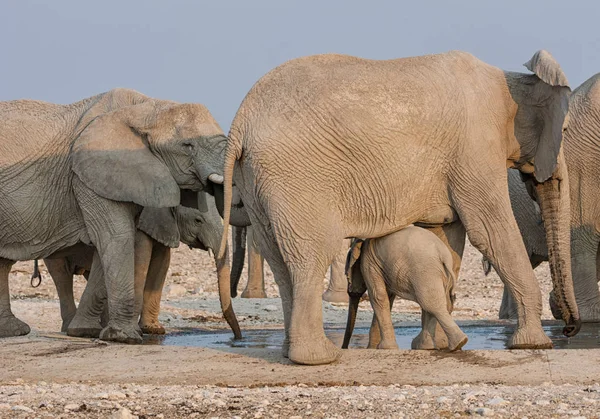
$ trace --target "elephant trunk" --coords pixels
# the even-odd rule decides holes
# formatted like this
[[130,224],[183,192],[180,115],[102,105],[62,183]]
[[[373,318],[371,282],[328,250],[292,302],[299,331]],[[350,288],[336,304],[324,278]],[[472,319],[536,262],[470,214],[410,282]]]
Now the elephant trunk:
[[349,292],[349,302],[347,322],[344,338],[342,346],[342,349],[347,349],[354,330],[357,313],[360,300],[362,293]]
[[228,240],[228,230],[229,226],[232,197],[232,184],[233,170],[237,155],[232,146],[228,146],[225,155],[223,183],[224,190],[223,209],[223,229],[219,251],[216,253],[215,260],[217,267],[219,295],[222,310],[225,318],[232,329],[236,339],[240,339],[242,336],[231,302],[231,291],[228,248],[227,244]]
[[569,185],[566,170],[560,170],[564,165],[564,159],[561,165],[559,158],[558,177],[553,177],[542,183],[536,183],[536,189],[546,233],[549,261],[556,300],[562,312],[562,317],[566,324],[562,332],[567,336],[575,336],[581,328],[581,321],[575,297],[571,269],[570,226],[570,218]]
[[[229,223],[231,226],[244,227],[251,225],[251,223],[248,215],[244,208],[243,203],[238,198],[234,201],[230,198],[229,210],[230,208]],[[223,219],[225,218],[224,214],[225,202],[225,193],[223,185],[214,185],[214,196],[218,212]],[[231,202],[233,202],[234,206],[231,206]]]
[[217,269],[218,285],[219,297],[223,315],[225,319],[233,331],[235,339],[241,339],[242,337],[241,331],[234,311],[231,303],[230,286],[230,275],[228,250],[226,245],[224,257],[215,256],[215,262]]
[[246,250],[246,227],[238,227],[232,226],[233,259],[231,273],[231,295],[234,299],[237,295],[237,290],[243,269],[244,265]]

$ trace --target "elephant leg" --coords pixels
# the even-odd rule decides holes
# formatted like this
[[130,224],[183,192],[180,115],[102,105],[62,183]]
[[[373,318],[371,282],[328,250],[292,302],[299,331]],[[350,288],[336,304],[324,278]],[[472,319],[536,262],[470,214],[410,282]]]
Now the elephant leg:
[[447,348],[451,351],[460,350],[467,342],[468,338],[460,329],[451,316],[448,310],[445,297],[446,293],[442,284],[438,283],[434,287],[430,287],[420,290],[416,289],[418,303],[422,308],[422,321],[423,329],[427,331],[426,333],[433,337],[443,333],[447,338],[446,344],[442,347],[434,345],[436,349],[442,349]]
[[[369,331],[369,339],[367,349],[377,349],[381,341],[381,335],[379,325],[375,313],[374,313]],[[395,294],[388,294],[388,298],[389,302],[390,310],[391,311],[395,298]]]
[[59,299],[62,322],[61,332],[66,332],[69,325],[75,314],[77,309],[73,293],[73,270],[69,263],[68,258],[60,258],[56,259],[44,259],[44,262],[49,273],[55,285]]
[[278,247],[277,246],[274,237],[268,234],[260,224],[256,223],[253,227],[253,235],[254,241],[258,246],[261,256],[263,254],[273,273],[275,282],[278,287],[282,305],[284,321],[284,330],[285,334],[282,346],[282,355],[289,359],[290,339],[289,332],[290,332],[293,296],[292,285],[288,269]]
[[[145,287],[149,273],[155,242],[146,234],[140,230],[136,230],[135,238],[134,273],[134,315],[136,320],[138,320],[142,312],[142,307],[145,302]],[[156,246],[163,246],[157,243],[156,243]]]
[[[143,291],[143,306],[140,321],[140,326],[143,332],[149,334],[165,334],[165,328],[159,321],[160,305],[163,289],[171,259],[171,248],[155,242],[152,253],[145,284]],[[137,268],[137,259],[136,261],[136,270]]]
[[68,336],[81,337],[98,338],[102,329],[101,318],[103,312],[107,304],[106,289],[104,281],[104,274],[100,257],[95,250],[90,272],[87,278],[88,280],[75,315],[69,324],[66,331]]
[[508,344],[510,349],[543,349],[552,347],[552,342],[545,334],[541,325],[541,315],[542,309],[540,288],[534,274],[519,230],[512,211],[506,184],[498,183],[481,185],[475,190],[484,192],[476,194],[470,192],[472,188],[457,188],[457,193],[469,193],[463,197],[457,196],[458,204],[457,209],[472,244],[492,263],[501,279],[508,288],[516,302],[518,315],[518,325]]
[[[381,339],[377,346],[378,349],[398,349],[394,330],[391,317],[391,310],[390,299],[387,291],[383,274],[380,268],[371,264],[363,265],[363,271],[368,291],[369,295],[369,299],[373,309],[379,328]],[[369,347],[373,346],[375,342],[370,342]],[[364,272],[365,268],[368,272]]]
[[518,317],[517,306],[515,301],[505,285],[504,287],[501,305],[499,311],[499,319],[507,319],[516,320]]
[[247,233],[248,265],[248,279],[246,287],[241,296],[241,298],[267,298],[264,279],[264,259],[258,249],[254,236],[255,235],[254,230],[251,226],[247,226]]
[[572,274],[576,299],[581,319],[584,322],[596,322],[600,321],[600,294],[598,286],[597,258],[599,239],[594,235],[589,234],[588,237],[574,237],[572,240]]
[[30,332],[30,328],[27,324],[15,317],[11,310],[9,286],[8,282],[9,274],[14,262],[9,260],[0,258],[0,337],[9,337],[26,335]]
[[323,300],[330,302],[347,303],[349,302],[348,289],[348,281],[345,275],[345,268],[346,258],[350,244],[350,240],[344,238],[340,252],[333,261],[330,268],[330,279],[327,290],[323,294]]
[[422,326],[421,332],[411,341],[411,349],[424,350],[444,349],[448,348],[448,340],[446,334],[437,321],[429,312],[422,310],[421,322]]

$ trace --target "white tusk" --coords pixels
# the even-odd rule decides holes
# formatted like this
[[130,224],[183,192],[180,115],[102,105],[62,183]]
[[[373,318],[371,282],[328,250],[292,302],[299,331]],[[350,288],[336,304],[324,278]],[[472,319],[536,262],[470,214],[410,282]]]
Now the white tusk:
[[224,177],[220,175],[214,173],[210,175],[209,174],[208,180],[209,180],[214,183],[219,184],[223,184],[224,180]]

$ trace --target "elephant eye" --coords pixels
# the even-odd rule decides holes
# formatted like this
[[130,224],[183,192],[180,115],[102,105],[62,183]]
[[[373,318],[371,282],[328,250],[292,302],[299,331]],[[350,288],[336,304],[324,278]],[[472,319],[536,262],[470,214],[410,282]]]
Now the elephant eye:
[[202,224],[202,218],[200,217],[196,217],[195,220],[196,223],[198,224]]
[[187,141],[183,143],[183,147],[189,152],[193,151],[194,147],[192,143],[188,141]]

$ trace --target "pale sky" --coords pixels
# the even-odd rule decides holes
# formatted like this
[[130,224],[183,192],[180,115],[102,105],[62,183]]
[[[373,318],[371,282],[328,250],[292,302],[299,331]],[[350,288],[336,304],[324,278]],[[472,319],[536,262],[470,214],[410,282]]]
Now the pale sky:
[[142,0],[54,0],[0,0],[0,100],[30,98],[59,103],[71,103],[116,87],[129,87],[153,97],[184,102],[199,102],[206,105],[226,133],[240,103],[254,82],[271,69],[291,58],[320,53],[333,52],[382,59],[429,54],[455,49],[467,51],[487,62],[507,70],[526,71],[522,65],[539,49],[548,49],[561,65],[573,89],[600,70],[600,2],[596,0],[579,1],[485,0],[454,1],[300,0]]

